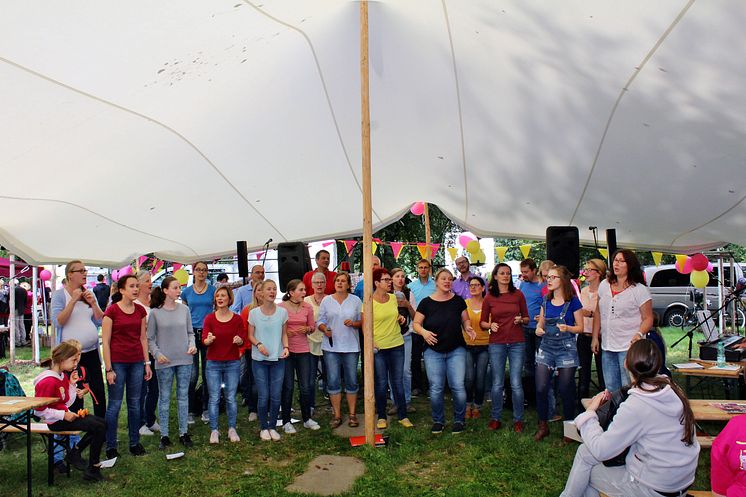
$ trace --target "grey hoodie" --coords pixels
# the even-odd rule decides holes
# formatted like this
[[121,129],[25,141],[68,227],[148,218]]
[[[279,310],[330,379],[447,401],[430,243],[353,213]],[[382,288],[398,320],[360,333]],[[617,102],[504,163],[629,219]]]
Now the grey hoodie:
[[658,491],[673,492],[686,488],[694,482],[700,448],[696,438],[691,446],[686,446],[682,441],[684,428],[680,421],[684,406],[669,385],[659,391],[647,392],[635,387],[629,390],[629,397],[620,406],[606,433],[600,426],[595,412],[587,411],[576,418],[575,422],[589,451],[599,461],[607,460],[623,451],[627,447],[631,447],[626,459],[627,471],[642,483]]

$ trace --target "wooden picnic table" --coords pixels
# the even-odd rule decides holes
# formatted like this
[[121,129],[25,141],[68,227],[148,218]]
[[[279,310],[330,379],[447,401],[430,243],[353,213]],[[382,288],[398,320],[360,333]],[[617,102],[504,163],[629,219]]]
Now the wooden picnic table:
[[732,397],[731,393],[732,385],[735,385],[735,399],[739,398],[739,391],[738,384],[740,376],[744,373],[744,363],[740,362],[733,362],[725,363],[731,366],[737,366],[736,370],[726,370],[716,369],[716,361],[708,361],[692,358],[687,362],[700,364],[704,368],[683,368],[685,369],[675,368],[676,372],[685,376],[685,390],[688,396],[691,390],[691,377],[722,379],[725,385],[725,390],[726,398]]
[[[16,397],[0,396],[0,431],[8,426],[17,428],[26,434],[27,460],[27,485],[28,497],[32,496],[31,442],[31,412],[36,408],[45,406],[56,402],[59,398],[47,397]],[[17,419],[14,418],[19,414],[23,414]]]
[[[746,401],[739,401],[712,399],[690,399],[689,401],[696,421],[727,421],[740,414],[734,414],[728,413],[719,408],[712,405],[714,403],[726,403],[746,405]],[[592,399],[585,398],[580,401],[585,409]]]

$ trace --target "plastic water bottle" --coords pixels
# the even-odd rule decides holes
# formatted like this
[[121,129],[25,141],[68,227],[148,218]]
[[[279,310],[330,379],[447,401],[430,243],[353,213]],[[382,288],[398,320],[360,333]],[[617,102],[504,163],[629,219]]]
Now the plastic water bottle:
[[725,346],[723,340],[721,339],[718,344],[717,349],[717,367],[725,367],[726,365],[725,352]]

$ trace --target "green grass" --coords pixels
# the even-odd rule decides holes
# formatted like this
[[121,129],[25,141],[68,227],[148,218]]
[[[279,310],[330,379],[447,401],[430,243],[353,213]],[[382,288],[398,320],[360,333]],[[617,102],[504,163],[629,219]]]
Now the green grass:
[[[559,495],[573,461],[576,445],[562,446],[560,425],[552,423],[552,435],[540,444],[534,443],[531,437],[536,421],[535,409],[526,410],[527,432],[520,436],[505,429],[495,432],[486,430],[487,418],[469,422],[466,432],[456,438],[447,431],[438,437],[430,434],[429,405],[425,396],[414,401],[417,411],[411,418],[417,427],[408,431],[396,425],[389,429],[389,445],[384,448],[351,448],[347,440],[332,435],[327,427],[329,414],[317,416],[323,430],[313,432],[300,428],[297,435],[284,437],[279,443],[262,443],[257,438],[257,423],[248,423],[245,408],[239,411],[238,431],[243,440],[238,445],[224,442],[217,446],[207,444],[209,433],[207,426],[199,421],[189,429],[196,444],[181,460],[167,461],[158,447],[158,437],[141,437],[148,454],[138,459],[127,454],[126,407],[121,410],[119,436],[123,454],[114,468],[104,471],[111,481],[93,486],[82,481],[80,474],[74,471],[71,478],[57,475],[55,488],[46,487],[46,462],[41,441],[36,436],[33,448],[34,496],[64,495],[89,496],[111,495],[124,496],[227,496],[231,495],[270,496],[292,495],[283,489],[303,472],[314,457],[325,454],[353,456],[365,462],[366,472],[347,495],[364,496],[544,496]],[[0,452],[0,496],[25,496],[25,446],[23,437],[11,437],[9,448]],[[709,453],[703,450],[694,489],[709,489]],[[14,367],[10,369],[19,375],[27,393],[33,393],[30,382],[39,370],[28,366]],[[685,361],[687,354],[686,340],[669,352],[668,363]],[[680,330],[666,329],[663,334],[670,345],[682,334]],[[714,423],[707,426],[713,434],[723,425]],[[30,356],[30,349],[20,349],[19,358]],[[225,440],[225,417],[221,416],[221,426]],[[320,410],[324,411],[324,401],[319,397]],[[509,420],[509,412],[503,412],[503,420]],[[175,416],[170,423],[176,426]]]

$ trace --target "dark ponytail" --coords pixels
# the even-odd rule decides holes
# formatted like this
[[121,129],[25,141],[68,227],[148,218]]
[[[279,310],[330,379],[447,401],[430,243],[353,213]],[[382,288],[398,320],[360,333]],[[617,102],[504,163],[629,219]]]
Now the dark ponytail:
[[684,435],[681,440],[685,445],[689,446],[693,445],[695,434],[695,419],[689,401],[681,388],[668,377],[658,375],[662,362],[662,356],[656,344],[650,340],[641,339],[635,342],[629,349],[626,356],[626,366],[632,375],[632,385],[644,391],[657,391],[669,386],[682,402],[683,410],[680,422],[684,429]]
[[118,279],[116,285],[116,290],[111,296],[111,303],[114,304],[120,302],[122,299],[121,290],[125,288],[127,283],[126,283],[129,278],[137,279],[133,274],[129,274],[124,276],[123,276]]
[[298,279],[292,279],[287,283],[286,288],[286,293],[285,293],[282,298],[282,302],[291,300],[290,299],[290,293],[294,291],[295,291],[298,286],[298,285],[302,283],[302,280]]
[[152,309],[161,307],[165,303],[166,297],[164,290],[168,288],[173,281],[178,281],[174,276],[168,276],[164,278],[159,287],[156,287],[151,290],[151,297],[150,308]]

